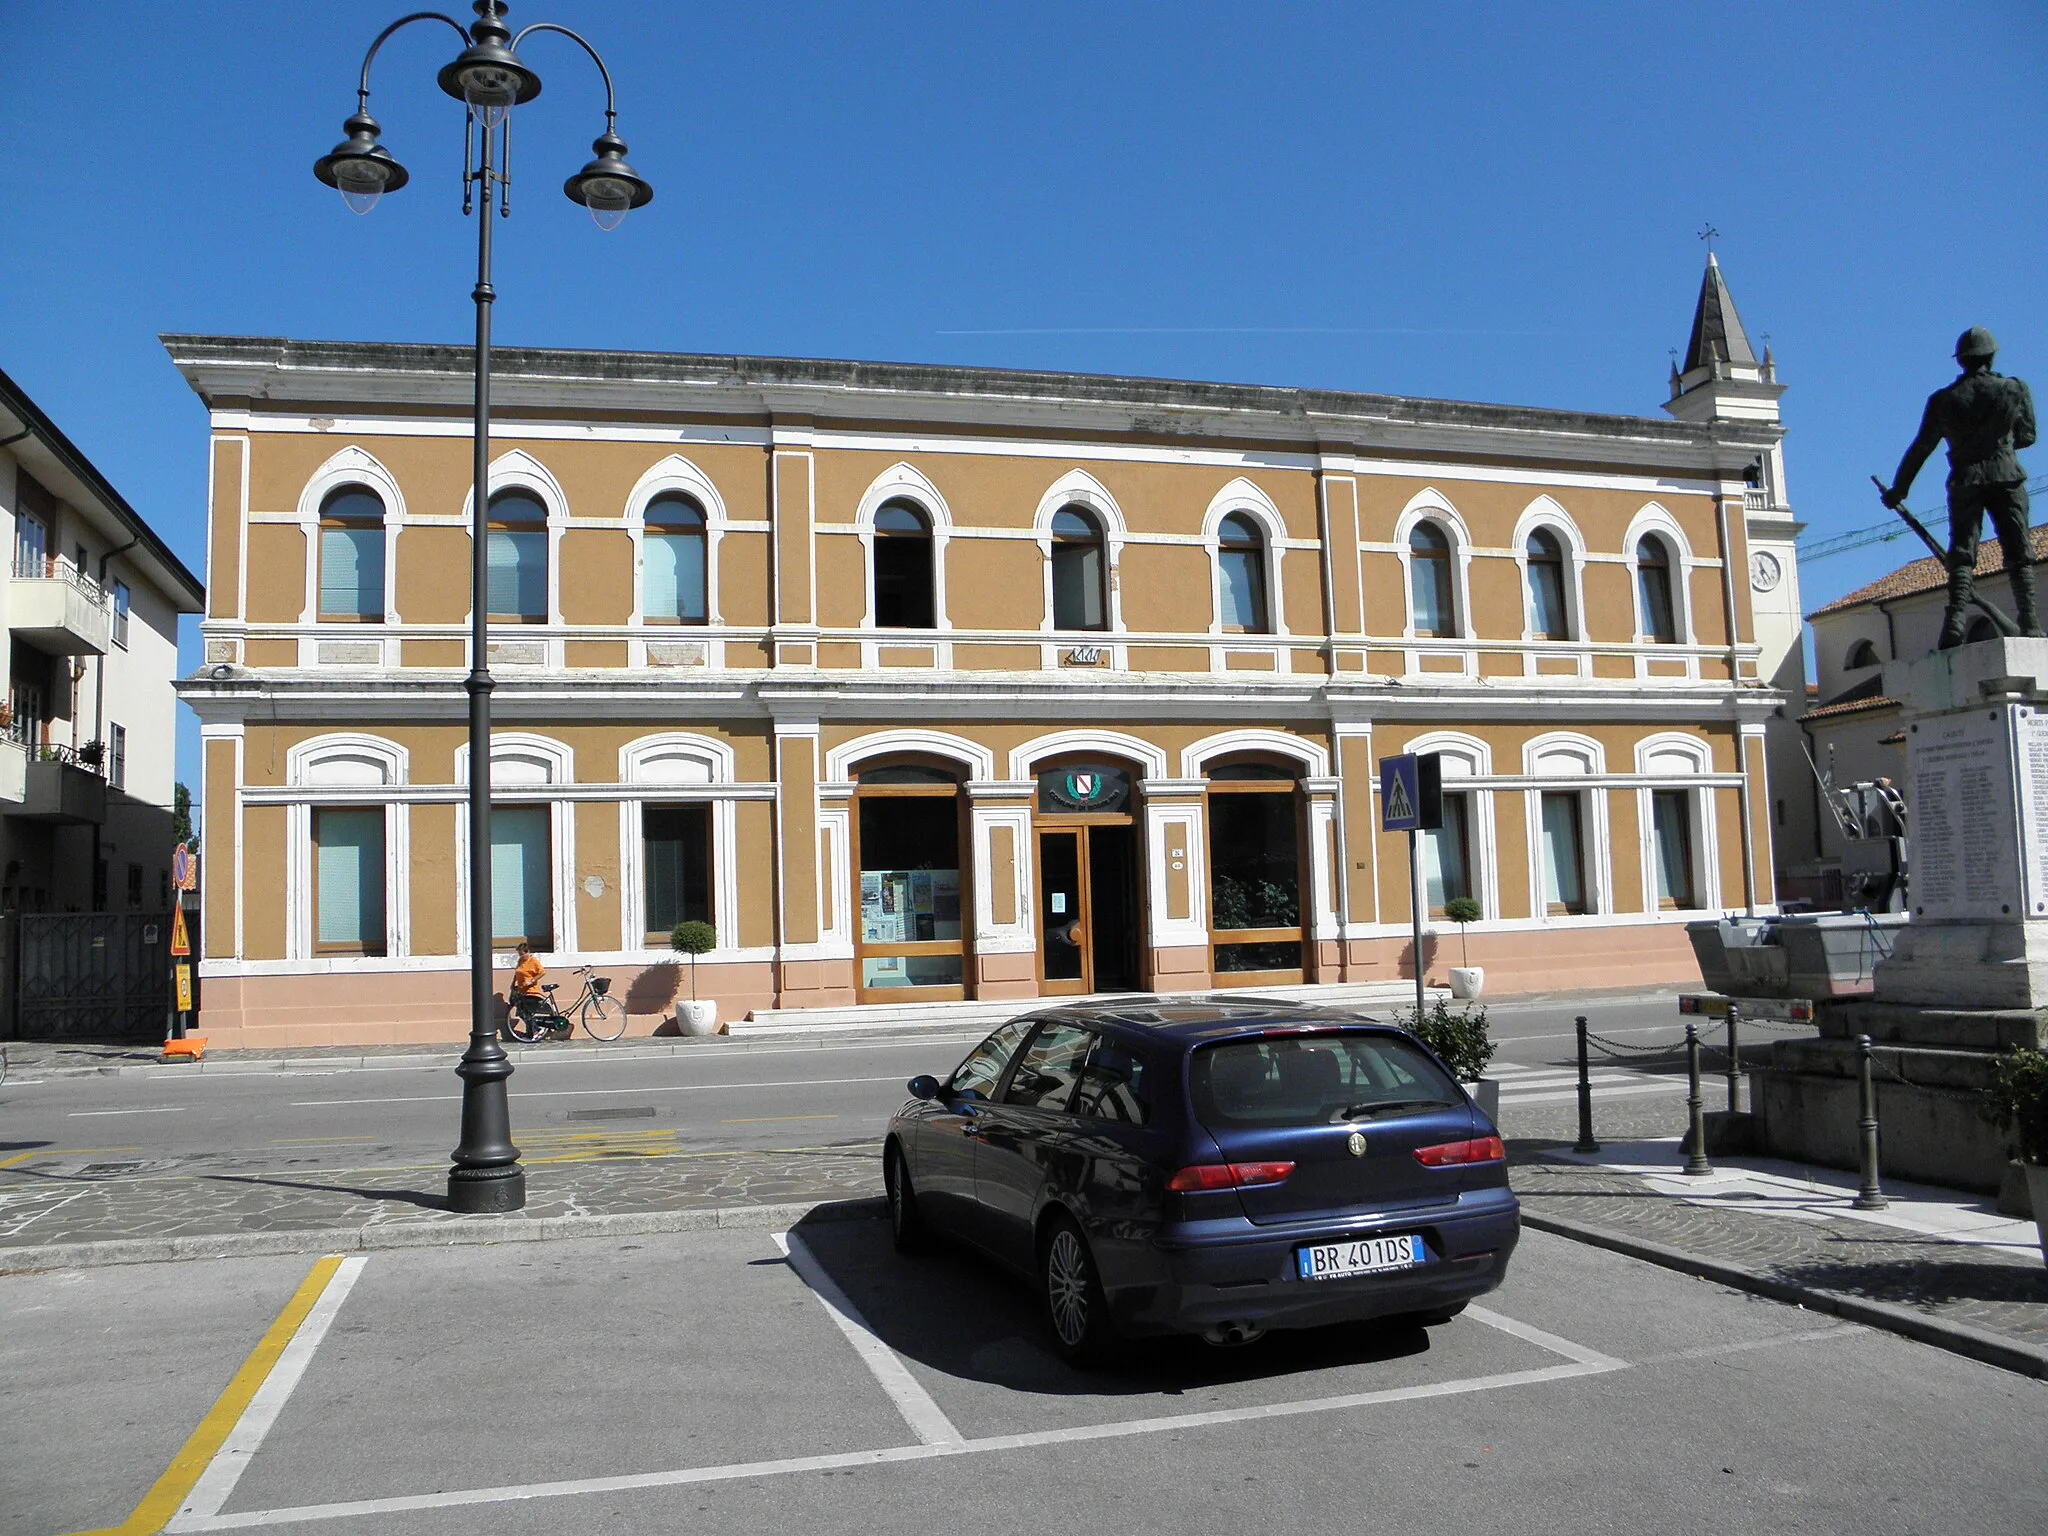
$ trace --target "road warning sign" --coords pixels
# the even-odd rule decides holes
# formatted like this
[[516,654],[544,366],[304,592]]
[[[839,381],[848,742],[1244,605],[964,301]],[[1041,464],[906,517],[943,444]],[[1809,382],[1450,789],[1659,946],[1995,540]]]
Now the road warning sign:
[[1410,753],[1381,758],[1380,765],[1382,828],[1387,831],[1433,830],[1441,826],[1441,761],[1436,753],[1414,754]]
[[175,957],[186,957],[192,953],[182,905],[174,906],[170,946],[170,954]]

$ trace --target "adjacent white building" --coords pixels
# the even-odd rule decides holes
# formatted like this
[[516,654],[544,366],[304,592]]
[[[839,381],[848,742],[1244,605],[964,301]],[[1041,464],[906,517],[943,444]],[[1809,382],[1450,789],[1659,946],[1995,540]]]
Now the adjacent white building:
[[202,585],[87,458],[10,377],[0,371],[0,538],[11,552],[7,581],[0,582],[0,634],[4,634],[8,678],[0,727],[0,912],[164,911],[169,909],[178,619],[203,609]]

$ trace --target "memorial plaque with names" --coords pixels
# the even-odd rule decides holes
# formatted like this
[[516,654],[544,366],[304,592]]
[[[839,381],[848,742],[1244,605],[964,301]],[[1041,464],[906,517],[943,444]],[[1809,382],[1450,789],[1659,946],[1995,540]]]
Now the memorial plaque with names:
[[2022,895],[2021,830],[2013,767],[2013,711],[2000,705],[1922,717],[1909,730],[1911,895],[1916,920],[2016,921],[2026,913]]
[[2029,706],[2019,706],[2014,713],[2015,757],[2018,775],[2019,831],[2021,840],[2026,910],[2029,917],[2048,917],[2048,712]]

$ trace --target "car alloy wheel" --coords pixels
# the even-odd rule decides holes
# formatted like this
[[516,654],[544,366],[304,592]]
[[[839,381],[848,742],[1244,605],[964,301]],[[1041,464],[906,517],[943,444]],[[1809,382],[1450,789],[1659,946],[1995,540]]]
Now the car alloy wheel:
[[1085,1363],[1100,1356],[1107,1334],[1106,1306],[1094,1262],[1083,1235],[1070,1220],[1060,1219],[1052,1229],[1042,1250],[1041,1271],[1044,1304],[1059,1352],[1072,1362]]

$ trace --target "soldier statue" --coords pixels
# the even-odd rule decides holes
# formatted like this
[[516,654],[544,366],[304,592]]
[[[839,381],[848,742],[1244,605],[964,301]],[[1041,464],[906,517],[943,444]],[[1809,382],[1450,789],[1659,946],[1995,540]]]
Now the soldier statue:
[[1958,339],[1955,356],[1964,371],[1959,379],[1929,397],[1918,434],[1905,453],[1883,502],[1895,510],[1902,509],[1915,476],[1943,439],[1950,444],[1948,598],[1939,641],[1942,650],[1962,644],[1966,630],[1966,611],[1973,602],[1975,563],[1984,514],[1988,511],[2003,549],[2021,634],[2038,638],[2044,634],[2036,611],[2029,534],[2029,498],[2024,474],[2014,454],[2036,443],[2035,408],[2026,382],[1999,375],[1990,369],[1997,345],[1988,330],[1973,326]]

